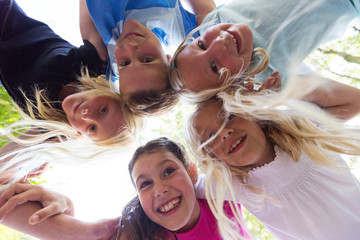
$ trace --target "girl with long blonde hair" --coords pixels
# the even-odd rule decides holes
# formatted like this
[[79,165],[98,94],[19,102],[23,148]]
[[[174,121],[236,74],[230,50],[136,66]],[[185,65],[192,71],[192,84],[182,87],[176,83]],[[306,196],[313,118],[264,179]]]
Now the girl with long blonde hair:
[[275,93],[268,90],[255,93],[243,88],[229,89],[218,94],[218,97],[199,104],[188,122],[187,138],[200,168],[208,176],[203,184],[205,188],[197,194],[206,196],[219,222],[224,238],[232,231],[224,215],[218,211],[224,198],[239,202],[254,215],[279,239],[328,239],[339,238],[354,239],[359,235],[360,211],[360,184],[352,174],[346,162],[341,158],[340,154],[360,156],[360,136],[358,128],[345,125],[327,114],[319,108],[299,99],[313,90],[312,85],[302,79],[303,84],[295,83],[281,93]]

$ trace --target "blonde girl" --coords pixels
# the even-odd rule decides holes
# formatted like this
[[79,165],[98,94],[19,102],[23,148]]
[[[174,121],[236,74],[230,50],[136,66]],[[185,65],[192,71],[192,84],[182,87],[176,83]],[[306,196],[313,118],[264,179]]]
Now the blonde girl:
[[[324,43],[340,36],[352,20],[359,17],[359,1],[345,1],[333,0],[329,1],[319,0],[314,1],[306,0],[296,2],[280,0],[269,2],[265,0],[259,0],[253,1],[249,0],[241,1],[232,0],[215,9],[205,17],[200,30],[200,36],[196,38],[190,37],[183,42],[174,54],[171,64],[170,81],[174,89],[180,93],[186,98],[196,102],[200,102],[213,96],[222,89],[226,88],[231,82],[238,85],[262,72],[256,79],[259,83],[263,83],[275,70],[280,72],[284,86],[289,74],[294,70],[300,74],[309,75],[309,69],[302,71],[297,69],[302,62],[315,48]],[[231,75],[238,76],[229,80]]]
[[[209,178],[205,180],[205,188],[199,192],[200,197],[206,195],[206,199],[216,199],[209,202],[219,222],[225,217],[218,210],[224,198],[238,201],[253,214],[279,239],[355,239],[359,236],[360,212],[360,184],[339,154],[360,155],[360,146],[359,129],[349,131],[345,126],[324,113],[322,110],[296,99],[307,92],[312,85],[301,88],[297,85],[296,91],[285,90],[281,95],[265,91],[253,94],[245,89],[220,93],[218,98],[209,100],[198,105],[194,113],[189,120],[187,139],[195,154],[200,167]],[[226,230],[231,231],[230,226],[220,226]]]
[[[134,138],[135,130],[141,126],[141,120],[138,116],[133,115],[120,96],[111,89],[109,83],[102,77],[97,78],[103,71],[103,64],[94,46],[94,39],[84,40],[84,45],[78,48],[72,45],[57,35],[45,24],[27,16],[14,0],[1,1],[0,22],[1,33],[0,38],[0,74],[1,82],[13,100],[26,115],[25,119],[12,124],[5,133],[13,142],[1,149],[0,166],[0,179],[5,179],[16,172],[17,180],[52,159],[68,158],[83,152],[82,160],[88,159],[93,155],[105,150],[106,146],[125,146]],[[17,139],[14,135],[23,130],[29,130]],[[68,156],[57,156],[56,149]],[[37,160],[43,155],[43,160]]]

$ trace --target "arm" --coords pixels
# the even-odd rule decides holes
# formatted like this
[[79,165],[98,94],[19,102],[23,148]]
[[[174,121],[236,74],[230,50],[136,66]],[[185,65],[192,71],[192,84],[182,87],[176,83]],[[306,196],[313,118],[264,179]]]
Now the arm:
[[328,112],[336,117],[344,120],[348,120],[354,117],[360,113],[360,89],[344,84],[328,79],[323,78],[318,76],[321,80],[325,80],[327,82],[319,89],[317,89],[306,96],[303,100],[311,102],[316,104]]
[[99,56],[102,61],[106,61],[107,57],[107,49],[103,41],[92,20],[86,4],[86,0],[80,0],[80,8],[79,6],[80,12],[79,14],[80,18],[80,29],[81,35],[83,40],[87,40],[93,44],[97,51]]
[[16,207],[11,213],[6,216],[2,222],[2,224],[41,239],[61,240],[65,239],[70,240],[89,239],[109,239],[114,233],[117,227],[118,219],[103,220],[101,221],[89,223],[83,222],[65,214],[61,214],[48,218],[40,223],[35,225],[30,225],[27,220],[33,213],[41,209],[41,205],[36,202],[28,202]]
[[64,213],[68,215],[74,216],[74,207],[72,201],[67,197],[59,193],[54,192],[37,185],[33,185],[28,183],[16,183],[4,190],[0,194],[0,221],[17,206],[29,201],[36,201],[40,203],[43,208],[32,215],[29,219],[29,223],[32,225],[40,222],[49,217],[60,213]]
[[190,6],[191,9],[194,13],[196,15],[196,19],[197,25],[200,25],[203,20],[207,14],[214,10],[216,6],[215,2],[212,0],[183,0],[186,4]]

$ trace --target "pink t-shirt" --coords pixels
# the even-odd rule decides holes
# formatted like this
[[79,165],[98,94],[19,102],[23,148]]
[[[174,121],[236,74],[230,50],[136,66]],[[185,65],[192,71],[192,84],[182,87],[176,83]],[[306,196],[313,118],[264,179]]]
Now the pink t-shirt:
[[[196,239],[217,240],[222,239],[220,235],[219,230],[217,225],[217,221],[212,213],[210,208],[206,200],[202,199],[197,199],[199,203],[201,211],[199,220],[195,227],[188,232],[180,233],[175,233],[178,240],[192,240]],[[229,203],[226,200],[224,203],[224,209],[225,213],[229,216],[229,218],[233,220],[235,224],[237,224],[243,236],[251,239],[247,232],[245,231],[235,219],[235,218],[231,211]],[[239,208],[241,211],[241,207],[239,204]]]

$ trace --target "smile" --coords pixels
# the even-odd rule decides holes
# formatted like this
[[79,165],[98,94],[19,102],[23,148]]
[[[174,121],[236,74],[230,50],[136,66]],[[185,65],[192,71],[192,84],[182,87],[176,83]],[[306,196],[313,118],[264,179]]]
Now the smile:
[[167,213],[173,210],[178,207],[181,200],[181,199],[182,198],[178,197],[174,199],[173,199],[165,204],[159,207],[157,211],[161,213]]
[[[238,150],[239,150],[241,146],[240,146],[246,138],[246,136],[242,137],[236,140],[232,145],[229,152],[227,153],[232,153],[237,151]],[[235,149],[236,151],[234,151]]]
[[240,51],[239,44],[240,42],[241,44],[241,39],[239,35],[237,33],[233,32],[227,31],[231,37],[236,48],[238,55]]

